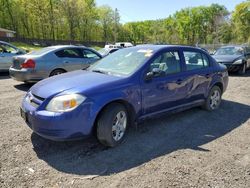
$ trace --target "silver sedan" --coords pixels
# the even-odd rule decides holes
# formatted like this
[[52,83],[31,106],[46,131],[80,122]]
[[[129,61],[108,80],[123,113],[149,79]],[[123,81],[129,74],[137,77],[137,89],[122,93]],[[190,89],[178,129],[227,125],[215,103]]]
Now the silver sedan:
[[61,46],[53,46],[45,48],[23,55],[14,57],[13,64],[9,70],[10,75],[13,79],[24,82],[36,82],[45,78],[67,72],[76,70],[85,69],[98,60],[102,58],[102,57],[99,53],[92,49],[85,47],[69,45],[65,45]]
[[25,51],[14,46],[6,42],[0,41],[0,72],[4,72],[9,70],[9,69],[12,64],[12,58],[17,55],[23,54],[27,53]]

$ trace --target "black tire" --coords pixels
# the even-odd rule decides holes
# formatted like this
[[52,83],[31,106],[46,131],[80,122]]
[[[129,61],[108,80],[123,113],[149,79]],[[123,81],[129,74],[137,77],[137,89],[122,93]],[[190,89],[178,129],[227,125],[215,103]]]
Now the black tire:
[[56,69],[54,70],[50,73],[50,77],[53,76],[65,73],[66,71],[62,69]]
[[[208,97],[207,97],[204,105],[203,106],[204,109],[210,111],[212,111],[218,109],[221,103],[221,99],[222,93],[221,89],[217,86],[213,86],[209,93]],[[212,97],[213,99],[216,95],[216,99],[213,100]],[[215,102],[216,101],[218,102]]]
[[[101,114],[97,122],[97,128],[96,133],[97,131],[97,137],[100,142],[101,143],[106,146],[110,147],[114,147],[120,144],[124,139],[128,125],[129,120],[128,113],[125,107],[122,105],[118,103],[114,103],[109,105],[101,112]],[[124,117],[125,114],[126,121],[123,127],[124,127],[124,132],[122,135],[120,131],[121,131],[120,126],[121,128],[120,122],[118,126],[113,125],[118,121],[117,116],[121,117],[119,116]],[[111,130],[115,127],[119,127],[119,130],[115,129],[116,130]],[[118,139],[115,139],[119,137],[120,136],[122,136]],[[119,135],[116,133],[119,132]]]
[[240,69],[238,73],[241,75],[244,75],[246,72],[246,63],[244,63],[242,67]]

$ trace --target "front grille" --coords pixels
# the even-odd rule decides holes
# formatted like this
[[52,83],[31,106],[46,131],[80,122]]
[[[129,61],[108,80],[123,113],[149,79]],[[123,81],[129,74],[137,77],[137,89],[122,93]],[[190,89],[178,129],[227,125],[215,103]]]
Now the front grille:
[[34,94],[32,94],[34,97],[41,101],[44,101],[46,99],[41,97],[40,97]]
[[30,103],[32,106],[36,108],[40,106],[45,99],[45,98],[40,97],[31,93],[28,93],[27,98],[26,96],[26,101]]

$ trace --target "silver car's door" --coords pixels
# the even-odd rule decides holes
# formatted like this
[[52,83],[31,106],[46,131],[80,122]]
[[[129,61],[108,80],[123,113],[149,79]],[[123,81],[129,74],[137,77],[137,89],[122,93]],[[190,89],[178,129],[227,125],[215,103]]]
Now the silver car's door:
[[83,49],[83,60],[82,69],[86,69],[87,68],[92,64],[102,58],[98,55],[98,54],[91,50],[87,49]]
[[78,48],[65,48],[55,53],[60,60],[60,65],[67,71],[79,70],[82,69],[82,53],[80,49]]

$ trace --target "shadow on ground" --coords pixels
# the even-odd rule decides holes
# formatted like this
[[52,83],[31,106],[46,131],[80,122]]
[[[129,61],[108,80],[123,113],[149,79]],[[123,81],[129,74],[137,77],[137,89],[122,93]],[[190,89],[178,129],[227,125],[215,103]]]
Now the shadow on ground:
[[20,83],[22,84],[14,85],[15,88],[22,91],[26,91],[26,92],[35,84],[29,83]]
[[234,77],[250,77],[250,70],[247,70],[245,74],[244,75],[240,75],[240,74],[236,72],[232,72],[232,74],[230,71],[229,76]]
[[10,77],[8,72],[0,72],[0,79],[9,79]]
[[151,120],[139,125],[138,129],[131,128],[124,143],[115,148],[107,148],[101,145],[93,138],[86,140],[70,142],[55,142],[46,140],[32,133],[31,139],[37,156],[51,166],[59,171],[72,174],[83,175],[104,175],[121,172],[138,166],[160,156],[167,155],[175,151],[182,149],[192,149],[201,152],[209,152],[209,150],[202,148],[202,146],[219,138],[234,130],[250,118],[250,106],[230,101],[224,100],[220,109],[214,112],[209,112],[196,108],[167,117],[162,117],[157,119]]

